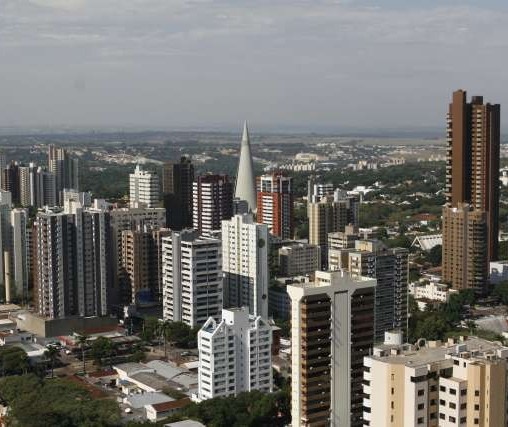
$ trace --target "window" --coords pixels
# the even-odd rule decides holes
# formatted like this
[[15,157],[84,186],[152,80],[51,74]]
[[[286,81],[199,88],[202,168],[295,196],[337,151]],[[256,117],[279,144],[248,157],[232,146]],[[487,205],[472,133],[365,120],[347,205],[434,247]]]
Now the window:
[[467,421],[467,417],[462,417],[460,420],[460,422],[461,424],[465,424]]
[[467,408],[467,404],[466,403],[462,403],[460,407],[461,410],[465,410]]
[[425,391],[424,389],[420,389],[419,391],[418,389],[418,393],[417,391],[418,396],[423,396],[425,392]]
[[480,409],[479,404],[475,404],[474,406],[474,410],[477,411],[481,410]]
[[449,422],[454,423],[456,422],[456,418],[452,416],[449,416]]
[[466,396],[467,394],[467,389],[463,389],[463,391],[462,389],[460,393],[461,395],[462,396]]
[[457,394],[456,389],[454,389],[450,388],[449,391],[449,392],[451,395],[455,395]]
[[446,405],[446,401],[442,399],[441,398],[439,402],[441,406],[445,406]]
[[444,420],[445,418],[445,414],[444,413],[440,413],[439,416],[440,419]]
[[423,417],[419,417],[417,420],[418,425],[419,424],[423,424],[424,423],[424,419]]
[[424,409],[424,405],[425,404],[422,403],[418,404],[417,408],[418,410],[422,410]]
[[475,390],[475,396],[478,397],[480,396],[480,394],[479,390]]
[[440,391],[442,392],[446,392],[446,387],[444,386],[440,386]]
[[391,390],[391,394],[394,395],[394,389],[392,386]]
[[456,409],[456,404],[453,402],[449,402],[449,407],[452,409]]

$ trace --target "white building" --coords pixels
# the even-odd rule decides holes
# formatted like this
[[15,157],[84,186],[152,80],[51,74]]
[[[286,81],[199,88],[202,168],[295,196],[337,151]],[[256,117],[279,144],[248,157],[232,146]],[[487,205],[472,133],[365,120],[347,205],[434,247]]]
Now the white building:
[[267,225],[255,223],[251,214],[242,214],[222,222],[222,237],[224,284],[224,307],[249,307],[250,314],[258,315],[266,319],[268,315],[268,247],[269,241]]
[[163,317],[168,320],[175,321],[181,321],[192,327],[204,324],[211,317],[219,319],[223,303],[223,290],[221,241],[217,239],[205,238],[200,238],[195,230],[185,230],[178,232],[174,232],[169,236],[162,238],[162,245]]
[[222,321],[217,321],[211,318],[204,324],[198,334],[199,365],[198,378],[198,400],[204,400],[217,397],[234,396],[245,391],[259,390],[263,392],[271,392],[273,388],[272,379],[271,354],[272,330],[268,323],[259,316],[250,316],[246,307],[232,309],[226,309],[222,311]]
[[28,259],[27,232],[28,212],[24,209],[13,209],[11,212],[11,234],[12,238],[9,257],[11,266],[10,271],[11,276],[10,281],[12,294],[24,301],[28,298]]
[[142,207],[155,208],[159,203],[159,182],[157,174],[147,171],[142,170],[141,166],[137,165],[134,173],[129,175],[130,201],[130,206],[135,208]]
[[424,280],[420,282],[413,282],[408,285],[408,293],[413,296],[417,300],[422,299],[441,302],[448,302],[450,294],[454,292],[450,287],[445,284],[440,283],[438,279],[433,280],[429,281]]

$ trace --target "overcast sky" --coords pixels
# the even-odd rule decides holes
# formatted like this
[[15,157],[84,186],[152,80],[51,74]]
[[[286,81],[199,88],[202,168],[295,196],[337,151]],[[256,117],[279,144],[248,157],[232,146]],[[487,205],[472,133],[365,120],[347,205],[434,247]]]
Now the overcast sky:
[[307,130],[444,127],[446,106],[453,90],[464,87],[471,94],[483,94],[488,101],[503,104],[503,129],[508,129],[508,117],[504,113],[508,108],[508,2],[504,0],[353,0],[347,1],[315,0],[0,0],[0,126],[117,126],[155,128],[239,129],[244,118],[249,119],[252,130]]

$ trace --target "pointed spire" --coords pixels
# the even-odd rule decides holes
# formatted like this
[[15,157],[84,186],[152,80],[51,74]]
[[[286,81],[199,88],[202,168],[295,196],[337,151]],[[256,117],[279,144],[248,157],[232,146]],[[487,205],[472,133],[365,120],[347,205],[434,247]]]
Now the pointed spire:
[[250,145],[250,141],[247,123],[245,120],[243,130],[238,171],[235,192],[235,197],[241,200],[245,200],[248,204],[249,211],[254,212],[255,214],[257,208],[256,191],[254,172],[252,155]]
[[250,141],[248,127],[247,122],[245,119],[244,123],[242,139],[242,144],[246,143],[250,145]]

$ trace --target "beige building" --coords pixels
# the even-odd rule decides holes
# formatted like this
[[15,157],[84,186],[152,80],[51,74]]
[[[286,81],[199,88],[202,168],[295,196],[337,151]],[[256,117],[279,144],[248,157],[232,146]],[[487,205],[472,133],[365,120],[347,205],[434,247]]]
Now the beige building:
[[284,246],[278,250],[278,256],[279,274],[284,277],[290,277],[308,274],[320,269],[321,265],[321,254],[320,247],[316,245],[312,245],[304,243],[291,244],[293,245]]
[[364,387],[364,417],[366,426],[375,427],[413,427],[417,426],[440,427],[503,427],[507,425],[506,412],[506,381],[508,348],[479,338],[472,337],[458,342],[451,339],[447,343],[423,341],[418,348],[409,344],[401,345],[395,338],[395,344],[386,344],[375,348],[372,355],[365,358]]
[[319,198],[313,197],[308,204],[309,234],[309,243],[320,246],[322,258],[322,266],[327,268],[328,248],[328,234],[334,232],[343,232],[348,224],[357,225],[358,215],[358,206],[359,202],[356,197],[341,198],[338,193],[333,196],[329,195]]
[[362,390],[363,358],[370,354],[374,338],[374,299],[376,280],[363,277],[353,278],[346,272],[317,272],[315,282],[289,285],[287,291],[291,299],[291,322],[292,364],[291,395],[292,426],[297,427],[314,427],[321,426],[344,427],[363,427],[363,399]]
[[486,285],[488,276],[487,239],[487,229],[486,212],[478,210],[473,210],[468,204],[459,204],[456,208],[444,207],[443,212],[443,281],[449,283],[456,290],[472,288],[482,291]]

